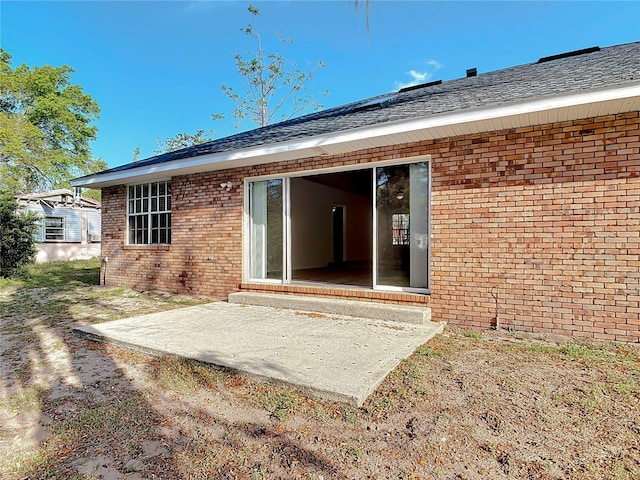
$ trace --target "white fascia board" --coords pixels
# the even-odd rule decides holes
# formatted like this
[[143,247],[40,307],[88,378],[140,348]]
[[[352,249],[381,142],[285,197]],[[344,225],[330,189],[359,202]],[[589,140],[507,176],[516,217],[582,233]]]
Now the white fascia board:
[[495,107],[480,108],[422,118],[399,121],[357,128],[350,130],[330,133],[302,139],[220,153],[215,153],[189,158],[183,158],[168,162],[108,173],[98,173],[72,180],[71,186],[98,187],[134,182],[144,178],[156,178],[267,163],[287,159],[318,155],[318,149],[327,146],[354,142],[450,125],[465,124],[493,119],[526,115],[533,113],[617,100],[627,98],[640,97],[640,83],[621,87],[609,88],[570,95],[552,97]]
[[406,120],[356,129],[344,132],[339,132],[329,137],[327,142],[314,142],[313,146],[319,146],[381,136],[391,135],[449,125],[469,123],[491,119],[509,117],[576,106],[622,99],[640,96],[640,84],[631,86],[584,93],[574,95],[548,98],[496,107],[482,108],[412,120]]

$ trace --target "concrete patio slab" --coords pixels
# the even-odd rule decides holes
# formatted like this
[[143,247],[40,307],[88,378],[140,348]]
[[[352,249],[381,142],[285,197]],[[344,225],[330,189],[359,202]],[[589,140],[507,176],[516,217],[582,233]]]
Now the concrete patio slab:
[[443,329],[444,323],[414,324],[402,324],[370,319],[220,302],[139,316],[76,328],[76,332],[94,340],[106,342],[156,355],[177,356],[231,369],[251,378],[293,388],[303,393],[332,401],[340,401],[359,407],[383,380],[401,361]]

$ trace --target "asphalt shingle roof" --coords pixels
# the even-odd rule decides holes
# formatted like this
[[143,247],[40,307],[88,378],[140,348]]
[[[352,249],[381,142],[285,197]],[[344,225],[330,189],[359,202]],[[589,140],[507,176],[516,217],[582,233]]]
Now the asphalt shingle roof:
[[433,85],[378,96],[341,106],[324,110],[290,120],[156,156],[110,169],[100,173],[115,172],[187,158],[273,144],[397,121],[418,118],[427,118],[438,114],[453,113],[481,107],[495,107],[554,96],[574,94],[600,88],[636,83],[640,80],[640,42],[636,42],[599,49],[585,53],[517,66]]

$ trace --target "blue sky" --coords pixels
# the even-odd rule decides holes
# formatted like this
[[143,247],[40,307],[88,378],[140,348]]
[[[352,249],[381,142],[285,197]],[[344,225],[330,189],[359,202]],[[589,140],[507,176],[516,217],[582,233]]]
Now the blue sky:
[[242,88],[232,56],[255,49],[254,42],[239,32],[251,19],[246,9],[250,2],[261,10],[255,22],[268,50],[278,47],[276,31],[295,40],[285,51],[285,57],[310,70],[319,59],[327,65],[318,71],[308,89],[327,108],[395,90],[407,84],[463,77],[467,68],[476,67],[479,73],[535,61],[540,57],[593,46],[606,46],[640,40],[640,2],[483,2],[371,1],[367,33],[363,0],[357,12],[352,1],[144,1],[98,1],[42,2],[1,0],[0,5],[0,45],[13,55],[13,65],[68,65],[76,69],[72,79],[98,102],[102,109],[97,140],[92,144],[93,156],[103,158],[111,167],[130,162],[136,146],[142,149],[141,159],[153,155],[157,140],[200,129],[214,129],[216,137],[235,133],[231,120],[212,122],[211,113],[226,113],[228,118],[234,106],[220,91],[223,84]]

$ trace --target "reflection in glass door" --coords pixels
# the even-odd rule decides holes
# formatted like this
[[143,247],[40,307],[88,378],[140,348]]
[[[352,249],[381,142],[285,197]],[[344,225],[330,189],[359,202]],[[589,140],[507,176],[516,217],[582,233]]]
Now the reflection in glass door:
[[375,219],[375,264],[374,287],[395,287],[411,289],[424,289],[428,288],[429,177],[429,162],[417,163],[377,167],[375,176],[376,188],[374,201]]
[[272,180],[257,181],[249,183],[249,227],[250,243],[249,272],[251,278],[263,280],[269,279],[283,281],[283,179],[274,179]]

